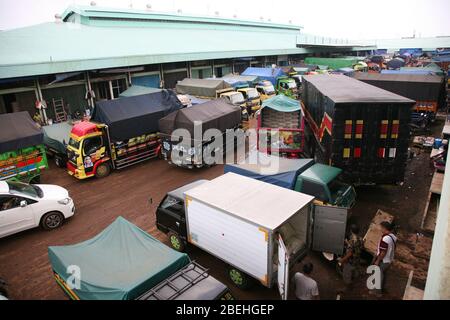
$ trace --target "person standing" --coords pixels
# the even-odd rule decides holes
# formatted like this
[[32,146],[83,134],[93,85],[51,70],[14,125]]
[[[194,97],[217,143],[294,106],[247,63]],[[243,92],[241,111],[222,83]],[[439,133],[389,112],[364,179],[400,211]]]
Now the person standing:
[[382,235],[378,245],[377,254],[374,260],[373,264],[380,268],[380,289],[377,290],[377,293],[381,294],[384,288],[385,282],[386,273],[390,267],[394,259],[395,250],[397,238],[393,233],[393,224],[387,221],[380,222],[380,224]]
[[361,252],[363,248],[363,239],[359,235],[359,227],[353,224],[350,228],[351,233],[350,238],[346,241],[347,247],[346,253],[343,257],[338,260],[339,265],[342,267],[343,277],[344,282],[346,286],[350,286],[355,278],[357,278],[360,273],[361,263]]
[[313,279],[310,276],[313,270],[313,263],[306,263],[303,267],[303,273],[297,272],[294,276],[295,294],[298,300],[319,300],[319,292],[317,282]]

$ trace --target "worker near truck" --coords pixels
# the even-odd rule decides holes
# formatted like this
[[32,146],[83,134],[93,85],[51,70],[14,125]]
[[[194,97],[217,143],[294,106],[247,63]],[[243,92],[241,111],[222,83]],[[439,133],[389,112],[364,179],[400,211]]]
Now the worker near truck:
[[319,300],[319,292],[317,282],[313,279],[310,276],[314,268],[312,263],[306,263],[302,269],[304,273],[298,272],[294,275],[295,293],[297,300]]
[[344,256],[338,260],[338,264],[342,269],[343,274],[343,278],[345,285],[350,286],[353,282],[360,274],[361,262],[361,252],[363,248],[363,240],[359,234],[360,231],[358,226],[353,224],[350,228],[351,233],[349,239],[346,239],[345,243],[346,245],[346,252]]
[[379,242],[376,257],[374,258],[373,265],[380,267],[380,285],[379,289],[376,289],[375,293],[382,294],[384,287],[386,274],[390,267],[394,259],[395,247],[396,247],[397,237],[393,233],[393,224],[387,221],[384,221],[380,223],[382,234]]

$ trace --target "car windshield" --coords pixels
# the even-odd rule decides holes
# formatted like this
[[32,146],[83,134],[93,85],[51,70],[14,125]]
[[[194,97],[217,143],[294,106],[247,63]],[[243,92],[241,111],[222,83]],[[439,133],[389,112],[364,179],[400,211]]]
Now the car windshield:
[[348,186],[344,183],[336,179],[327,184],[330,191],[333,203],[337,203],[335,202],[343,195],[346,190]]
[[257,90],[255,89],[251,89],[253,90],[248,90],[247,92],[248,96],[250,99],[259,98],[259,94]]
[[242,94],[243,93],[238,93],[234,94],[230,96],[230,100],[232,104],[240,104],[244,102],[245,100]]
[[265,89],[266,94],[271,94],[275,92],[274,86],[272,85],[266,85],[268,86],[264,86],[264,91]]
[[7,184],[8,184],[10,193],[21,193],[29,196],[42,198],[43,197],[43,193],[41,189],[36,185],[13,181],[8,181]]
[[69,146],[73,147],[74,149],[79,150],[80,145],[80,141],[76,141],[75,139],[71,138],[70,138],[69,142]]

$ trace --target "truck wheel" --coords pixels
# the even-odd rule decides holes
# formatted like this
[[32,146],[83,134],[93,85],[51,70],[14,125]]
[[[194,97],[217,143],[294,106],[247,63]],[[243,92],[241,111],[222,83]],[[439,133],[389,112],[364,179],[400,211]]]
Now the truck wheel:
[[168,236],[170,241],[171,247],[176,250],[180,252],[183,252],[185,248],[185,244],[184,242],[177,233],[173,232],[169,232]]
[[97,167],[95,175],[98,178],[103,178],[109,175],[111,170],[109,165],[106,163],[102,163]]
[[64,220],[64,216],[59,212],[55,211],[51,212],[49,212],[44,215],[41,219],[41,223],[40,224],[43,229],[48,230],[52,230],[57,228],[61,226]]
[[232,267],[231,266],[228,273],[230,278],[234,285],[240,289],[245,290],[251,287],[251,280],[248,275],[237,269]]

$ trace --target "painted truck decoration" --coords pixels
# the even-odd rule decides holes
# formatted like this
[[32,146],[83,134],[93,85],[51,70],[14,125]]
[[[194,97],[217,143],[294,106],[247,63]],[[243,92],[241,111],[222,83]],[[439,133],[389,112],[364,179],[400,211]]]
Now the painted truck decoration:
[[68,160],[67,165],[68,173],[79,179],[84,179],[95,176],[99,178],[107,176],[112,169],[121,169],[159,156],[161,147],[160,139],[158,135],[159,128],[158,121],[171,112],[182,108],[183,106],[174,93],[167,91],[162,91],[149,94],[107,101],[98,102],[92,117],[93,122],[83,122],[73,125],[68,146]]
[[206,251],[229,265],[229,276],[235,285],[245,290],[254,279],[267,287],[278,286],[281,297],[287,299],[289,280],[289,267],[304,257],[309,249],[342,255],[343,250],[347,217],[345,208],[339,208],[324,206],[313,206],[314,197],[233,173],[228,173],[210,181],[200,181],[170,192],[163,200],[157,210],[156,219],[158,229],[168,234],[173,248],[182,251],[187,243]]
[[39,183],[41,171],[48,168],[48,164],[44,145],[43,144],[43,135],[42,131],[31,118],[28,112],[15,112],[17,113],[0,114],[0,180],[12,179],[30,183]]
[[409,122],[414,101],[343,75],[303,76],[303,109],[308,123],[313,133],[313,138],[309,140],[309,147],[317,160],[322,163],[331,165],[342,169],[345,180],[358,184],[395,184],[403,181],[408,154],[409,134]]

